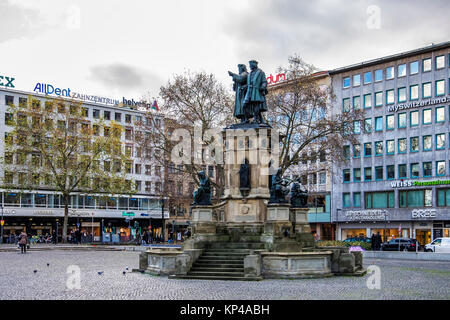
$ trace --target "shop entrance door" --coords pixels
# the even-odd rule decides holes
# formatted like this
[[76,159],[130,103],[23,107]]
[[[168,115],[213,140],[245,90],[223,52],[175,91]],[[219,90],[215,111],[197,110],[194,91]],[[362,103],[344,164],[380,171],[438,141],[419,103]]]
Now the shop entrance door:
[[423,246],[426,244],[431,243],[431,229],[416,229],[416,240],[421,244],[419,245]]

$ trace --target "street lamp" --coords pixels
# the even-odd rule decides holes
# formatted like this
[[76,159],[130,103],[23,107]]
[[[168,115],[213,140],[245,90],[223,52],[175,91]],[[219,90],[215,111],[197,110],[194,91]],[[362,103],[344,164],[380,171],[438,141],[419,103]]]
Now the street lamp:
[[164,219],[164,204],[165,200],[162,198],[160,199],[161,207],[161,211],[162,227],[162,243],[166,242],[165,241],[165,236]]

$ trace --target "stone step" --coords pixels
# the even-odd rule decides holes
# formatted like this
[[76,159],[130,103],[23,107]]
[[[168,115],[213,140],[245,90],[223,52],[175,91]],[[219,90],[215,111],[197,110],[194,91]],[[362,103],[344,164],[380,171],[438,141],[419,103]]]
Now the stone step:
[[189,272],[188,275],[193,276],[219,276],[238,277],[242,277],[244,276],[244,272],[240,272],[222,271],[192,271],[194,272]]
[[190,272],[203,271],[212,272],[217,271],[221,272],[225,271],[236,272],[244,272],[244,268],[243,266],[235,267],[213,267],[209,266],[207,267],[195,266],[191,268]]
[[238,260],[224,259],[212,259],[199,257],[201,258],[197,259],[196,263],[204,263],[223,264],[243,264],[243,259]]
[[203,268],[244,268],[244,262],[232,264],[228,263],[198,263],[196,262],[193,266],[192,268],[198,267]]
[[172,275],[168,278],[175,279],[180,279],[201,280],[215,280],[236,281],[260,281],[264,279],[261,277],[239,277],[219,276],[206,276],[180,275]]
[[205,257],[224,257],[234,259],[245,259],[243,258],[249,254],[234,254],[222,252],[205,252],[200,256]]
[[263,243],[257,242],[228,242],[224,243],[211,243],[209,248],[207,249],[264,249],[265,247]]

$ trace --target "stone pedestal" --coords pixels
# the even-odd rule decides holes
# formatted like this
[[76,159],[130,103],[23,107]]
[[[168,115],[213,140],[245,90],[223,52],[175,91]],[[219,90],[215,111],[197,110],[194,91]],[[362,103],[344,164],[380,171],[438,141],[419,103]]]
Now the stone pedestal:
[[291,213],[295,227],[295,233],[311,233],[311,229],[309,224],[308,221],[308,213],[309,209],[307,208],[291,208]]
[[213,216],[213,206],[196,206],[192,208],[192,215],[193,217],[191,225],[192,227],[192,235],[205,234],[215,234],[216,232],[217,223]]

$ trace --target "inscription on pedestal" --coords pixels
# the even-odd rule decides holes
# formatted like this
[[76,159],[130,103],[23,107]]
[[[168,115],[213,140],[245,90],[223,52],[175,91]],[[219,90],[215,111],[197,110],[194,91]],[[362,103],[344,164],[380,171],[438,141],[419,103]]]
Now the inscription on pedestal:
[[268,210],[268,221],[289,221],[289,207],[283,207],[285,206],[281,207],[269,207]]

